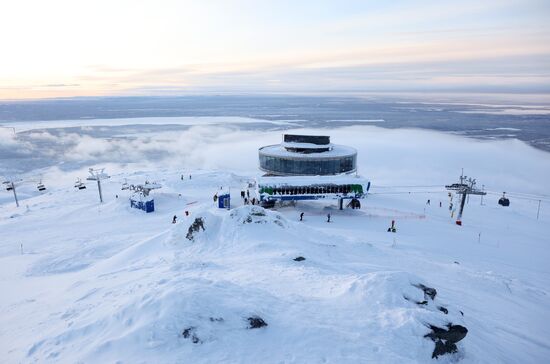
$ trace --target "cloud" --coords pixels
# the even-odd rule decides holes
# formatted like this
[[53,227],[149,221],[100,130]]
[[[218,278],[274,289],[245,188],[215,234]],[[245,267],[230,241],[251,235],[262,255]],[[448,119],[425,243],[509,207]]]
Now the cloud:
[[[258,147],[279,142],[282,130],[249,130],[245,127],[197,126],[168,131],[156,131],[150,127],[133,125],[121,136],[121,128],[111,129],[111,136],[106,138],[94,134],[96,130],[83,133],[52,131],[48,133],[32,131],[27,139],[13,138],[2,131],[2,168],[25,166],[27,173],[37,173],[30,170],[53,168],[49,183],[56,185],[55,173],[68,175],[70,180],[90,166],[108,166],[110,173],[137,170],[218,170],[254,175],[260,174],[258,167]],[[477,177],[479,184],[496,191],[519,191],[542,194],[546,194],[546,182],[550,177],[550,159],[547,152],[540,151],[518,140],[482,141],[434,131],[407,129],[386,129],[373,126],[353,126],[331,129],[292,129],[296,133],[329,134],[334,143],[354,146],[358,151],[358,172],[371,180],[376,185],[405,185],[409,184],[442,185],[455,181],[463,167],[467,175]],[[6,149],[23,151],[17,154],[6,154]]]

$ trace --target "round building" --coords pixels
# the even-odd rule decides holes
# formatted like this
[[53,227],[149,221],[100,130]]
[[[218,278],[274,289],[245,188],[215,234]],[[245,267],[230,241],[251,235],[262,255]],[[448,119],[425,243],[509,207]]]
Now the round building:
[[266,146],[259,149],[259,159],[260,169],[268,175],[279,176],[320,175],[333,175],[354,173],[357,169],[356,165],[357,161],[357,151],[353,148],[347,146],[331,144],[329,136],[294,135],[286,133],[283,137],[283,142],[279,144]]

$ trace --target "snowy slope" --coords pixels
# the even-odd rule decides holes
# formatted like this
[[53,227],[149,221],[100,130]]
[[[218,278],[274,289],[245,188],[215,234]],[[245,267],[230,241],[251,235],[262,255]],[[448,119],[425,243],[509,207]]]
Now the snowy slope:
[[[462,228],[455,225],[446,206],[447,194],[443,189],[427,194],[392,194],[375,183],[361,210],[338,211],[335,205],[311,202],[269,210],[242,205],[238,193],[254,175],[220,170],[175,170],[161,167],[137,169],[133,166],[119,169],[104,185],[105,204],[99,206],[94,184],[79,192],[72,187],[74,172],[60,172],[43,195],[26,186],[21,187],[22,207],[15,209],[8,193],[2,192],[0,258],[0,355],[2,362],[121,363],[227,362],[232,363],[430,363],[434,342],[425,337],[429,324],[442,327],[450,322],[468,327],[467,337],[458,343],[459,353],[440,357],[436,362],[493,363],[544,363],[550,354],[549,272],[550,215],[544,210],[537,221],[535,201],[514,199],[510,208],[498,207],[495,196],[486,196],[484,205],[474,196],[467,205]],[[129,207],[127,191],[119,190],[125,178],[132,182],[159,181],[164,187],[154,193],[157,212],[149,215]],[[231,188],[234,209],[228,211],[215,208],[211,197],[221,188]],[[203,217],[205,230],[195,233],[192,242],[185,237],[194,218]],[[420,283],[437,289],[436,298],[420,306],[426,295],[414,285]],[[269,326],[249,330],[247,317],[260,316]],[[548,155],[535,152],[529,164],[547,165]],[[374,181],[377,173],[389,180],[389,170],[374,170],[367,176]],[[397,221],[397,234],[385,231],[393,218]],[[505,152],[507,146],[484,145]],[[305,221],[298,222],[299,212],[305,212]],[[326,213],[332,213],[332,223],[326,223]],[[545,189],[534,180],[533,190]],[[174,213],[179,217],[176,225],[171,223]]]

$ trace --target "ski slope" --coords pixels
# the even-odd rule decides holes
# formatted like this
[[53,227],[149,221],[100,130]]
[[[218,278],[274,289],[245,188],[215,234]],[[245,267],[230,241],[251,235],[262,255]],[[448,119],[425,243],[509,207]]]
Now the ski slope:
[[[268,210],[242,204],[239,192],[257,175],[238,169],[186,169],[138,165],[106,169],[113,177],[103,182],[105,204],[99,205],[96,185],[90,182],[80,191],[71,186],[78,171],[56,171],[45,193],[39,193],[32,184],[20,187],[21,207],[16,208],[8,192],[1,192],[0,225],[0,356],[5,363],[51,362],[60,363],[421,363],[545,363],[550,356],[550,291],[550,212],[543,209],[536,220],[537,201],[512,198],[509,209],[497,205],[498,196],[471,197],[460,228],[450,216],[447,193],[443,188],[415,189],[376,185],[377,174],[390,183],[391,171],[373,162],[367,176],[374,184],[361,210],[337,210],[336,203],[305,202]],[[458,353],[433,359],[434,342],[425,337],[431,325],[442,327],[451,322],[468,328],[468,335],[458,343]],[[158,181],[164,187],[153,194],[156,211],[150,214],[129,207],[129,192],[119,190],[126,178],[130,182]],[[231,190],[232,210],[217,209],[211,197],[221,189]],[[186,238],[189,226],[198,216],[204,219],[205,231],[196,232],[192,241]],[[547,154],[533,150],[526,165],[548,166]],[[493,160],[495,169],[504,168],[499,158],[506,160],[507,146],[499,143],[489,145],[503,155]],[[426,298],[417,283],[437,289],[435,300],[419,305]],[[248,317],[260,316],[268,326],[250,330]],[[543,192],[546,183],[533,178],[530,189]],[[397,234],[386,232],[391,220],[396,220]],[[438,169],[437,174],[456,172],[452,165]],[[522,166],[508,171],[517,179],[530,177],[517,175]],[[369,160],[362,159],[361,171],[367,171]],[[418,157],[428,156],[431,150],[421,150]],[[331,223],[326,222],[326,213],[332,213]],[[423,177],[411,174],[411,181]],[[397,177],[393,185],[403,185]],[[475,161],[473,154],[464,159]],[[463,138],[452,137],[457,144]]]

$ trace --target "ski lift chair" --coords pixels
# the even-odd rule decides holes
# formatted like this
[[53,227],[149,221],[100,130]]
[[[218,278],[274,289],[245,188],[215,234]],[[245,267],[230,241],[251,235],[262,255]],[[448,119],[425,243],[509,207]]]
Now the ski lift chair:
[[74,187],[80,190],[85,189],[86,189],[86,187],[84,183],[82,182],[80,178],[79,177],[75,183]]
[[43,191],[47,190],[46,189],[46,188],[42,182],[41,182],[37,185],[37,189],[42,192]]

